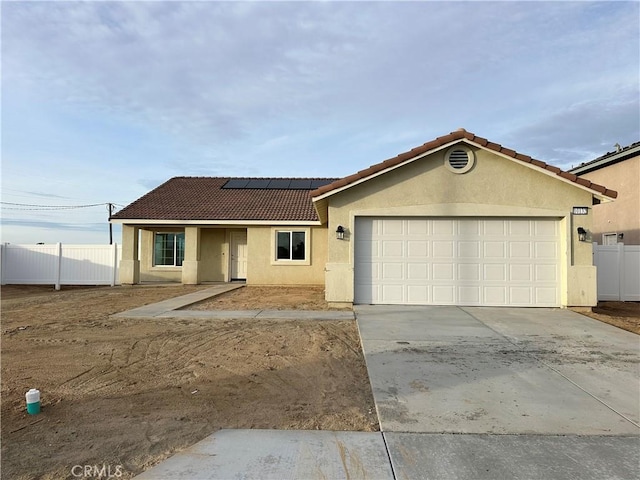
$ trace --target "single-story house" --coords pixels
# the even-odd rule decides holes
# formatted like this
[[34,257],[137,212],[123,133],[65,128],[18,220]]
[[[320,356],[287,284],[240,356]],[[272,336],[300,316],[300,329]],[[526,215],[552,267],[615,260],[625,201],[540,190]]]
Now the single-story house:
[[192,285],[203,282],[243,280],[252,285],[325,285],[326,299],[333,304],[419,304],[554,307],[596,305],[596,275],[588,233],[592,227],[592,205],[614,200],[616,192],[460,129],[344,178],[252,178],[174,177],[112,216],[111,221],[123,224],[123,249],[120,273],[122,284],[156,281],[174,281]]
[[591,235],[592,241],[602,245],[614,245],[618,243],[623,243],[627,245],[640,245],[640,141],[625,147],[617,146],[616,150],[572,169],[568,172],[596,183],[604,182],[618,192],[618,197],[614,203],[603,203],[595,207],[593,211],[593,225]]

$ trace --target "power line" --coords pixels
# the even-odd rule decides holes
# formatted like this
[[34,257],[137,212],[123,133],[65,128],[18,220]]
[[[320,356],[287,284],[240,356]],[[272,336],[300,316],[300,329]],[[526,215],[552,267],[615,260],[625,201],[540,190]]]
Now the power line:
[[86,204],[82,205],[52,205],[30,204],[7,202],[1,201],[0,204],[5,205],[11,205],[11,207],[5,207],[6,209],[21,210],[21,209],[28,210],[60,210],[73,209],[88,208],[92,207],[109,205],[109,203]]

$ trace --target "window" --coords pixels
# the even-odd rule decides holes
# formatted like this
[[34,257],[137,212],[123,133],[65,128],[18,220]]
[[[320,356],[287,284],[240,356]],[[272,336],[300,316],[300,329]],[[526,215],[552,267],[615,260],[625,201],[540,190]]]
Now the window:
[[617,245],[618,241],[618,234],[616,233],[606,233],[604,234],[603,235],[603,245]]
[[306,231],[277,231],[276,248],[276,260],[291,260],[302,261],[306,260]]
[[184,237],[184,233],[156,233],[154,243],[154,266],[182,266],[184,258],[184,246],[185,242]]

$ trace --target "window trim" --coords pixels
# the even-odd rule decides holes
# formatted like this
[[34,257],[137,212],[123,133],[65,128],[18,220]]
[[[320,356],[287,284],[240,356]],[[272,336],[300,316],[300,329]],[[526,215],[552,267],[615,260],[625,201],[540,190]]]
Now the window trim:
[[[271,265],[278,266],[286,265],[293,266],[306,266],[311,265],[311,228],[302,228],[293,226],[291,227],[278,228],[274,227],[271,228],[271,252],[270,257],[271,261]],[[305,234],[305,257],[303,260],[283,259],[277,259],[277,240],[279,232],[286,232],[291,233],[300,232]]]
[[[182,264],[178,265],[176,264],[178,243],[176,240],[178,235],[182,235],[185,236],[185,232],[176,231],[172,232],[153,231],[152,248],[152,268],[181,270],[184,262],[185,256],[183,250]],[[173,264],[156,264],[156,241],[157,235],[173,235],[174,239]],[[183,247],[186,242],[183,237]]]

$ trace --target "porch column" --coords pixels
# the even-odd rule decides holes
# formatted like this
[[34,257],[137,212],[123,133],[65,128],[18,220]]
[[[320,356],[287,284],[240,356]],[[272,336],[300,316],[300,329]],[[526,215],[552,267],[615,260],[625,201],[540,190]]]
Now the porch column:
[[120,262],[119,271],[120,280],[121,284],[138,284],[140,280],[140,262],[138,257],[139,243],[139,228],[134,226],[123,224],[122,229],[122,258]]
[[185,249],[184,258],[182,266],[182,284],[199,284],[200,253],[201,227],[185,227]]

